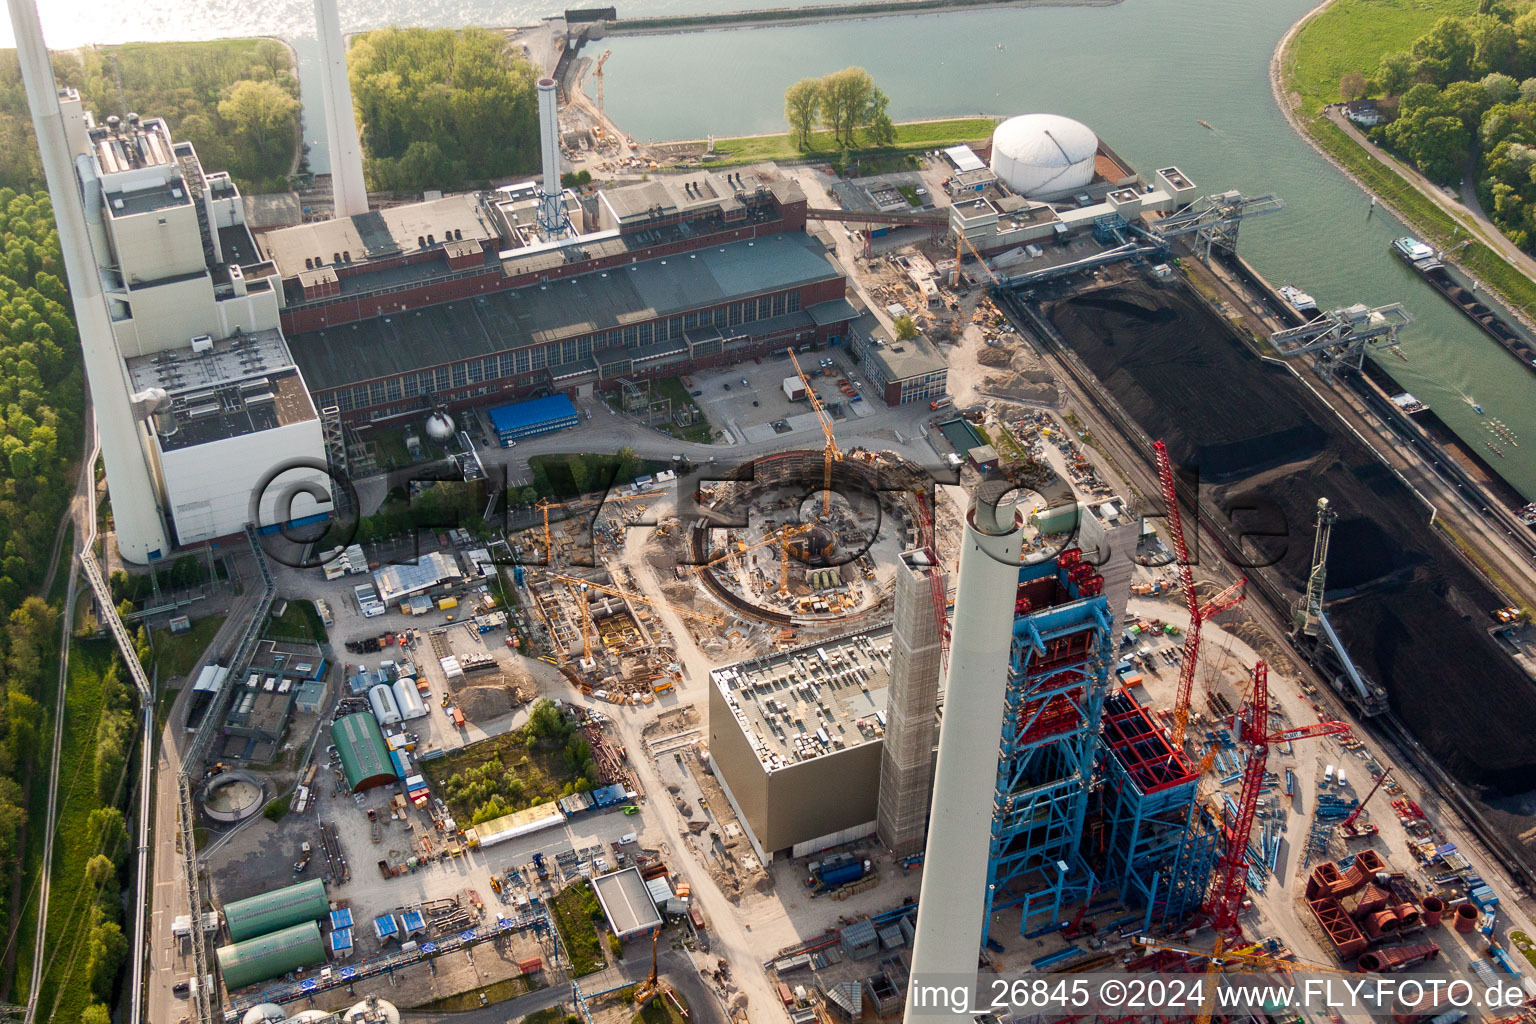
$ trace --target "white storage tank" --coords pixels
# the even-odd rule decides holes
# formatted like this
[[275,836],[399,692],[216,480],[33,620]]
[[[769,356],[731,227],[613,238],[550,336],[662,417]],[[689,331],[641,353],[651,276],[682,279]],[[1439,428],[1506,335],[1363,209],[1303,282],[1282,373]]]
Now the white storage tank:
[[1065,194],[1088,185],[1093,180],[1098,140],[1093,131],[1078,121],[1055,114],[1030,114],[1009,118],[994,130],[990,167],[1000,180],[1017,193],[1033,198]]
[[406,679],[399,679],[393,683],[391,688],[396,699],[396,705],[402,718],[408,720],[426,716],[428,712],[412,680]]
[[374,714],[381,726],[395,725],[401,722],[402,718],[400,710],[390,686],[380,683],[371,688],[369,692],[369,700]]

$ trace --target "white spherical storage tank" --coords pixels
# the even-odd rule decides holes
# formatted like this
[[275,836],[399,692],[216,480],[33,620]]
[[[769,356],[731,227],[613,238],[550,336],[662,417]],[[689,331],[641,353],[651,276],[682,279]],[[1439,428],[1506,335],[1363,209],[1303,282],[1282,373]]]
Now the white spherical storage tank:
[[1029,114],[1010,118],[996,128],[993,135],[990,167],[1000,180],[1016,192],[1027,197],[1054,195],[1088,185],[1093,179],[1098,140],[1093,131],[1078,121],[1055,114]]
[[394,695],[389,684],[380,683],[371,688],[369,692],[369,698],[372,709],[381,727],[399,724],[402,720],[400,711]]

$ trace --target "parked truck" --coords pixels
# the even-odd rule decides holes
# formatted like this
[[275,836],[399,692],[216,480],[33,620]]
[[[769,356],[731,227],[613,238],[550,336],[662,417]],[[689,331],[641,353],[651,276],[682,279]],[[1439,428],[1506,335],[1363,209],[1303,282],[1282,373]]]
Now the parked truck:
[[536,873],[541,880],[548,880],[549,874],[543,853],[535,853],[533,860]]

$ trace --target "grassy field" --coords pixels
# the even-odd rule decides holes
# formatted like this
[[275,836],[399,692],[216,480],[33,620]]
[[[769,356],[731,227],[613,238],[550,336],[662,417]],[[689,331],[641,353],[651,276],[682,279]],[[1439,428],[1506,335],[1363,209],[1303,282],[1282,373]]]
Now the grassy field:
[[152,667],[158,674],[158,680],[162,687],[174,677],[185,677],[204,652],[225,620],[226,615],[218,614],[194,620],[189,631],[179,635],[174,635],[164,628],[155,629],[152,634],[154,649]]
[[[668,999],[657,995],[647,1002],[634,1017],[634,1021],[640,1024],[686,1024],[687,1018],[680,1014]],[[682,995],[677,995],[680,1001]]]
[[1339,101],[1339,82],[1344,73],[1359,72],[1370,78],[1383,54],[1406,49],[1441,16],[1466,16],[1476,12],[1477,0],[1338,0],[1327,10],[1310,21],[1291,43],[1285,64],[1288,84],[1303,97],[1303,113],[1315,113],[1328,103]]
[[76,1022],[92,1000],[87,975],[90,915],[97,894],[84,878],[85,864],[95,852],[85,841],[89,813],[102,805],[98,802],[94,766],[98,722],[103,710],[103,678],[116,652],[110,640],[76,640],[71,649],[65,716],[64,740],[60,759],[58,812],[48,918],[47,943],[49,950],[39,1001],[39,1016]]
[[301,639],[321,645],[327,641],[327,633],[316,609],[313,603],[307,600],[289,600],[282,616],[272,616],[269,620],[266,632],[272,635]]
[[562,1024],[567,1018],[568,1012],[564,1006],[560,1005],[537,1011],[524,1017],[521,1024]]
[[565,889],[551,900],[551,907],[563,950],[571,963],[572,977],[580,977],[602,968],[605,963],[598,926],[605,916],[589,881],[581,881]]
[[[715,152],[718,158],[711,166],[728,166],[772,160],[781,162],[831,160],[839,156],[839,149],[829,131],[813,132],[807,150],[797,149],[788,133],[720,139],[715,140]],[[897,125],[895,143],[888,147],[873,147],[859,152],[876,154],[920,151],[990,138],[996,122],[989,118],[959,118],[955,119],[901,123]]]
[[421,762],[423,773],[435,791],[442,793],[449,807],[461,822],[471,821],[476,810],[494,796],[517,810],[558,799],[577,778],[564,760],[563,743],[552,740],[529,743],[526,727],[463,747],[440,758]]
[[[453,995],[441,998],[416,1007],[416,1011],[436,1011],[453,1012],[477,1009],[483,1005],[501,1002],[526,993],[534,988],[527,976],[518,976]],[[561,1013],[552,1019],[559,1020],[564,1017]],[[480,998],[482,994],[486,997],[483,1004]],[[533,1020],[532,1015],[523,1020]]]

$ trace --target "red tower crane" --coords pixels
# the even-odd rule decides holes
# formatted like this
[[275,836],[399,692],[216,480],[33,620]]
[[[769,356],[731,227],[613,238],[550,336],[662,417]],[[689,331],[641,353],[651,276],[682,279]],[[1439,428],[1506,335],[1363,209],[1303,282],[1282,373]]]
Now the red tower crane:
[[1176,561],[1176,568],[1190,618],[1190,625],[1186,632],[1180,667],[1180,675],[1173,711],[1172,745],[1176,750],[1182,748],[1189,719],[1203,621],[1242,602],[1245,597],[1246,577],[1219,593],[1203,606],[1199,603],[1181,520],[1170,459],[1164,442],[1160,440],[1154,443],[1157,467]]
[[1294,740],[1340,734],[1348,731],[1348,724],[1337,721],[1326,721],[1274,732],[1269,731],[1266,662],[1260,661],[1255,664],[1252,691],[1245,714],[1240,713],[1234,725],[1238,745],[1249,747],[1236,814],[1227,831],[1225,849],[1218,863],[1217,875],[1203,911],[1220,934],[1241,937],[1239,917],[1246,890],[1250,836],[1258,801],[1264,787],[1268,747]]

